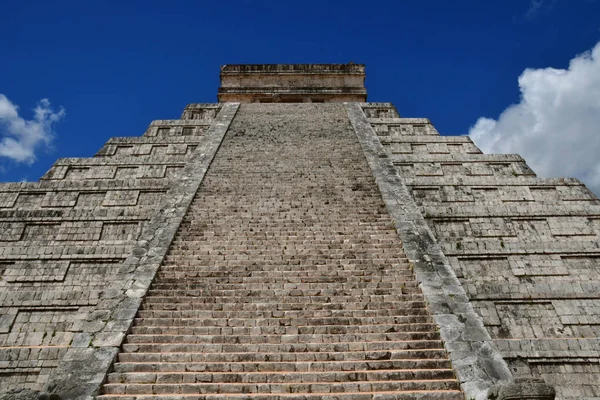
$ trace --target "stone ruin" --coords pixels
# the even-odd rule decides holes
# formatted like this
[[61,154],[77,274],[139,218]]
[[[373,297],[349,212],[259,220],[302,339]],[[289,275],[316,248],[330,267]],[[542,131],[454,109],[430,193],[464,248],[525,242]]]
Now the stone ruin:
[[366,103],[364,64],[315,64],[307,65],[223,65],[217,104],[188,104],[179,120],[154,120],[141,137],[112,137],[93,158],[60,158],[38,182],[0,184],[0,399],[240,399],[600,399],[600,200],[575,178],[538,178],[518,154],[483,154],[467,136],[440,136],[428,118],[402,118],[391,103]]

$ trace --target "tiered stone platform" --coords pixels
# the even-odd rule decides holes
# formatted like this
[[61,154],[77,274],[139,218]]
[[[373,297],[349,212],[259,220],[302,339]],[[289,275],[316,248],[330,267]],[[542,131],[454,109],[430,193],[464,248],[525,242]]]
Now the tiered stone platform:
[[232,397],[237,398],[425,399],[463,399],[435,323],[430,316],[400,242],[342,104],[318,105],[242,104],[206,176],[149,291],[99,399],[145,399],[210,398]]
[[70,400],[153,400],[237,398],[260,399],[475,399],[600,400],[600,200],[575,178],[538,178],[519,155],[485,155],[466,137],[441,136],[427,118],[401,118],[391,103],[365,103],[364,65],[313,64],[309,65],[228,65],[221,68],[220,104],[188,104],[179,120],[155,120],[141,137],[113,138],[92,158],[60,158],[39,182],[0,183],[0,399],[51,398],[40,390]]

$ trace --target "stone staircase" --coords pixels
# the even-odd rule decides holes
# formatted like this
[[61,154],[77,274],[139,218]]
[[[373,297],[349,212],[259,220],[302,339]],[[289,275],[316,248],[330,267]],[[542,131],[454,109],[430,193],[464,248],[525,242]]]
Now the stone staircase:
[[99,399],[257,398],[263,399],[464,399],[437,331],[355,135],[342,104],[242,104],[192,204],[140,310]]

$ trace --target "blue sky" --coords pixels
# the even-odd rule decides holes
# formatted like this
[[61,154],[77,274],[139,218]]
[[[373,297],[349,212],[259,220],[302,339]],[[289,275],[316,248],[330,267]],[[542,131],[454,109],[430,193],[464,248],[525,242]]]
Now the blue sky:
[[[93,155],[110,136],[140,136],[152,120],[177,118],[188,102],[216,102],[219,65],[231,63],[345,63],[350,61],[366,64],[369,101],[392,101],[403,117],[429,117],[442,134],[467,134],[482,116],[503,124],[501,114],[512,104],[522,102],[518,80],[525,69],[568,69],[570,60],[591,49],[600,41],[600,1],[582,0],[416,1],[233,1],[51,1],[3,0],[0,4],[0,92],[11,105],[18,106],[18,118],[38,124],[43,132],[54,130],[53,140],[37,140],[34,153],[11,157],[10,145],[0,156],[0,181],[36,180],[60,157],[84,157]],[[0,125],[0,140],[11,136],[6,123]],[[42,98],[50,101],[38,107],[38,119],[32,110]],[[600,105],[585,112],[599,115]],[[61,106],[65,115],[58,115]]]

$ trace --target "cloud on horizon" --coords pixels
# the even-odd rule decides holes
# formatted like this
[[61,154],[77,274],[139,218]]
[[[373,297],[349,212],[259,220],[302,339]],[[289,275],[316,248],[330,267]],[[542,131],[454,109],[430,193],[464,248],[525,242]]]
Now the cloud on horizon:
[[54,137],[53,124],[65,117],[66,113],[62,106],[56,111],[52,109],[50,101],[45,98],[39,101],[34,110],[34,115],[32,120],[27,120],[19,116],[18,107],[14,104],[4,95],[0,93],[0,156],[11,160],[18,163],[22,163],[31,164],[36,161],[36,151],[42,149],[46,150],[50,148]]
[[517,153],[522,155],[535,172],[541,176],[552,177],[568,176],[577,178],[584,182],[591,190],[600,196],[600,41],[593,49],[577,56],[570,60],[568,69],[526,69],[518,79],[521,96],[520,102],[506,108],[496,120],[482,117],[469,129],[469,134],[476,144],[486,153]]

